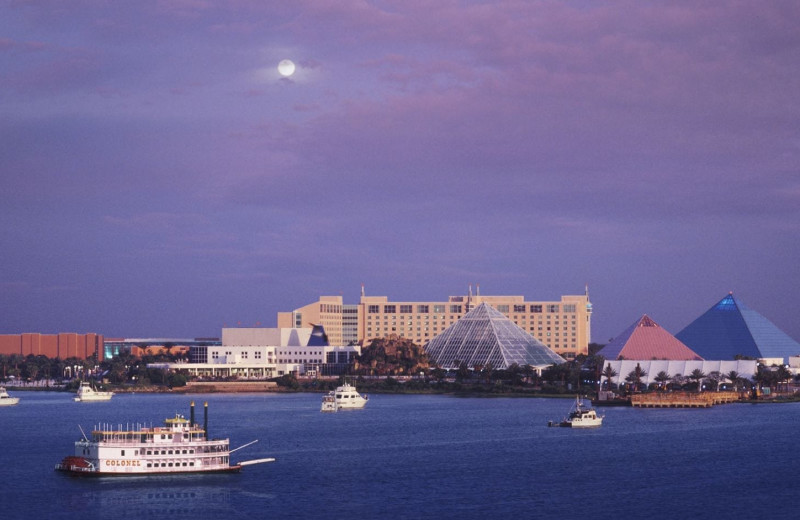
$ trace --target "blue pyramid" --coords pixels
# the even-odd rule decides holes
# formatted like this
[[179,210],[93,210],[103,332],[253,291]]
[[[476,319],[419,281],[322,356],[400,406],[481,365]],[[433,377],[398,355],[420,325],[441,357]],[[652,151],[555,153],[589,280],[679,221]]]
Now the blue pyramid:
[[784,363],[788,362],[788,357],[800,354],[800,343],[794,340],[757,312],[748,308],[731,293],[674,336],[706,360],[731,360],[738,355],[754,358],[783,358]]

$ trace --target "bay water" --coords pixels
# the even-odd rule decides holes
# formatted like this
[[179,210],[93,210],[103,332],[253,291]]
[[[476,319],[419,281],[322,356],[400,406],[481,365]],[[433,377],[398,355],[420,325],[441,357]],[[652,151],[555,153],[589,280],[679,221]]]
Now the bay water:
[[[573,402],[569,399],[513,398],[468,398],[434,395],[372,395],[365,410],[320,414],[320,394],[117,394],[111,402],[75,403],[67,392],[11,392],[21,404],[0,409],[0,516],[4,519],[143,519],[380,518],[621,518],[796,517],[797,458],[800,453],[800,404],[730,404],[707,409],[662,409],[598,408],[606,416],[603,427],[586,431],[547,427],[547,421],[562,419]],[[240,474],[78,478],[55,472],[54,465],[73,452],[73,443],[98,425],[160,425],[178,412],[188,417],[190,401],[195,401],[195,420],[203,421],[203,403],[208,401],[210,437],[229,438],[234,449],[256,439],[260,442],[233,453],[232,461],[274,457],[276,462],[245,467]]]

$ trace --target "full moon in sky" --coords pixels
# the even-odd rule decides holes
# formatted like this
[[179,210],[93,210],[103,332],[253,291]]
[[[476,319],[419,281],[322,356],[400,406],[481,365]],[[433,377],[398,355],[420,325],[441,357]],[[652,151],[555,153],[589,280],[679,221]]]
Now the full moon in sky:
[[285,77],[291,76],[295,71],[295,64],[291,60],[285,59],[278,64],[278,70],[281,75]]

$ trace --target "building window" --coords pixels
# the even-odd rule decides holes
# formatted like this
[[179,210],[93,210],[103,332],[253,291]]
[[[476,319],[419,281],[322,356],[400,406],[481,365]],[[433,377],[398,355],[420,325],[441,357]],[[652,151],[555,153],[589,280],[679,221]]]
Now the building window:
[[384,313],[388,314],[392,314],[396,313],[396,306],[394,305],[385,305],[384,308]]
[[372,314],[379,313],[379,305],[369,305],[368,308],[368,313]]
[[549,305],[547,305],[547,312],[550,313],[558,313],[559,311],[559,305],[551,304]]
[[563,312],[566,313],[575,313],[576,311],[576,305],[574,304],[565,304],[563,307]]
[[429,313],[429,306],[427,305],[417,305],[417,313]]
[[509,311],[509,305],[497,305],[497,310],[502,313],[507,314]]
[[515,313],[522,313],[526,312],[526,306],[524,305],[520,305],[514,304],[513,307]]
[[400,305],[400,313],[409,313],[409,314],[413,312],[413,306],[411,305]]
[[444,313],[445,311],[445,305],[434,305],[434,313]]
[[536,305],[531,305],[530,308],[530,312],[533,313],[542,313],[543,308],[542,305],[538,304]]
[[450,313],[455,313],[460,314],[462,311],[462,306],[460,305],[450,305]]

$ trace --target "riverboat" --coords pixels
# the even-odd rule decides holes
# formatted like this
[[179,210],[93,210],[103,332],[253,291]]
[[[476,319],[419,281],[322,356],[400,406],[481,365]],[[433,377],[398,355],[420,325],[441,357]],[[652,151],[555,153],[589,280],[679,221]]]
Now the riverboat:
[[88,381],[82,381],[79,387],[74,401],[79,402],[87,402],[108,401],[113,397],[114,393],[110,391],[103,391],[95,390]]
[[369,399],[367,395],[359,394],[354,386],[345,381],[343,385],[337,387],[335,391],[331,391],[323,397],[321,411],[326,412],[335,412],[339,410],[356,409],[360,409],[364,408]]
[[55,466],[56,470],[79,476],[129,476],[163,474],[238,472],[244,466],[267,462],[274,462],[274,458],[250,460],[232,464],[230,460],[230,454],[258,441],[253,441],[231,451],[229,439],[210,439],[207,432],[208,406],[205,402],[203,426],[194,423],[194,405],[192,401],[190,420],[179,414],[165,420],[164,426],[156,427],[130,426],[115,428],[111,425],[98,425],[91,433],[91,438],[86,436],[81,428],[82,438],[75,442],[74,455],[67,456]]
[[601,426],[603,421],[604,415],[598,415],[593,408],[584,406],[581,399],[578,395],[574,404],[568,416],[560,421],[549,421],[547,426],[579,428],[591,428]]
[[0,387],[0,406],[10,406],[18,404],[20,399],[15,397],[10,396],[7,392],[5,387]]

